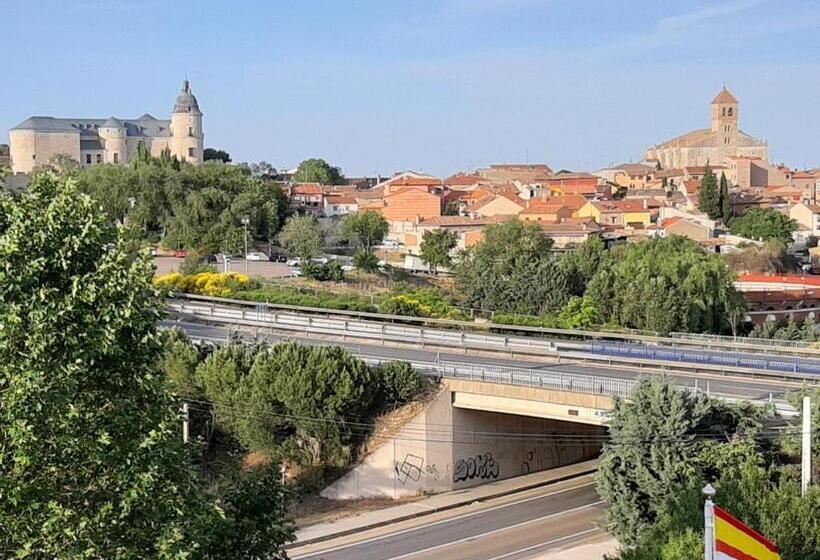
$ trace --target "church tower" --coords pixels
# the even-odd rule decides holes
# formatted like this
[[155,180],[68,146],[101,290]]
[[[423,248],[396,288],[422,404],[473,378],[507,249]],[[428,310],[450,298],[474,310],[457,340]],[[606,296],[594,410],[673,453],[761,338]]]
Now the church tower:
[[719,133],[723,145],[729,145],[732,141],[738,129],[738,101],[724,86],[717,96],[711,101],[711,131]]
[[187,78],[183,83],[182,89],[177,97],[171,117],[171,136],[170,147],[171,153],[180,159],[193,163],[198,164],[203,162],[204,136],[202,125],[202,113],[199,108],[196,97],[192,93]]

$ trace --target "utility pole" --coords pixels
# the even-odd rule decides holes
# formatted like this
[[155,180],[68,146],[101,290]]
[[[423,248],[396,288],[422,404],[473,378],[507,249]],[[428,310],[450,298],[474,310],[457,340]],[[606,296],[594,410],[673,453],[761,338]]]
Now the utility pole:
[[714,560],[715,546],[714,530],[715,526],[714,511],[714,505],[712,499],[717,491],[709,483],[702,489],[702,493],[706,496],[706,500],[704,506],[704,560]]
[[801,491],[804,496],[807,491],[811,480],[811,399],[807,394],[803,399],[802,445],[802,464]]
[[248,242],[247,229],[249,222],[249,217],[242,217],[242,223],[244,227],[244,237],[245,259],[245,275],[248,276]]
[[187,402],[183,402],[182,407],[182,429],[183,443],[188,443],[189,437],[189,411]]

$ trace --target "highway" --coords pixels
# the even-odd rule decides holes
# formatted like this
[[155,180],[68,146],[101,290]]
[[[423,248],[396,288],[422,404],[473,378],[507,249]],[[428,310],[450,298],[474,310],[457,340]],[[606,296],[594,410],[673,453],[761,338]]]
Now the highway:
[[[337,344],[346,348],[352,353],[360,357],[382,360],[401,360],[416,364],[440,361],[456,362],[481,366],[499,366],[525,368],[534,372],[561,372],[627,380],[633,380],[647,375],[647,371],[638,371],[622,365],[592,365],[585,363],[564,362],[560,363],[541,363],[530,361],[456,353],[437,352],[425,349],[362,344],[340,341],[328,341],[318,337],[290,336],[274,335],[260,331],[259,340],[269,342],[292,340],[310,344]],[[702,373],[676,373],[669,375],[680,387],[698,387],[714,396],[760,402],[768,401],[770,394],[775,401],[782,401],[786,392],[800,388],[798,384],[779,381],[732,376],[709,375]],[[187,332],[192,338],[225,342],[229,331],[238,332],[222,324],[208,325],[198,322],[165,320],[162,325],[166,327],[178,326]],[[247,330],[244,334],[247,339],[253,339],[253,333]]]
[[398,560],[402,559],[425,560],[522,560],[563,549],[600,536],[604,513],[601,501],[596,492],[592,475],[578,478],[505,497],[393,525],[344,538],[292,549],[289,553],[294,560]]

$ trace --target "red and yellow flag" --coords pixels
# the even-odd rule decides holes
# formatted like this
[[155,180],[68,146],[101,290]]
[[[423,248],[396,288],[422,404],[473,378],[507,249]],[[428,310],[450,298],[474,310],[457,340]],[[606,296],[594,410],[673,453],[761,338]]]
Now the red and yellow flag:
[[765,537],[749,527],[718,506],[714,506],[715,528],[715,560],[780,560],[777,546]]

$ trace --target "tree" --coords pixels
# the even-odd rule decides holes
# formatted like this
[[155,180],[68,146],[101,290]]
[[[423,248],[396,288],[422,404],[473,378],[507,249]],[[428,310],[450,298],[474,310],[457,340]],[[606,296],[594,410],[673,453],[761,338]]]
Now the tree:
[[277,170],[269,163],[265,161],[261,161],[257,163],[243,164],[248,168],[250,173],[253,178],[264,180],[275,180],[278,174]]
[[[146,252],[135,255],[91,198],[81,193],[72,181],[40,174],[18,200],[0,196],[0,356],[0,527],[0,551],[17,558],[248,558],[253,555],[282,558],[281,548],[293,532],[283,519],[284,495],[276,482],[255,502],[259,513],[238,507],[230,492],[248,492],[246,477],[226,485],[231,491],[213,496],[191,464],[194,449],[181,444],[178,406],[158,368],[161,352],[157,330],[161,303],[152,282],[153,266]],[[231,552],[223,548],[228,536],[244,530],[247,542],[233,539]],[[265,513],[252,519],[246,515]]]
[[487,227],[483,241],[464,251],[454,270],[456,284],[469,306],[504,313],[540,315],[559,310],[569,298],[569,287],[566,273],[550,252],[553,243],[545,237],[537,225],[524,223],[514,218],[505,222]]
[[229,153],[223,150],[219,149],[209,148],[205,148],[203,152],[203,161],[220,161],[224,163],[228,163],[232,161]]
[[342,219],[339,232],[340,236],[347,241],[354,242],[367,253],[372,253],[374,247],[378,245],[383,241],[389,230],[389,225],[380,212],[372,210],[367,210],[346,215]]
[[456,235],[452,231],[441,229],[425,231],[422,240],[420,247],[421,252],[420,254],[422,261],[430,266],[434,274],[437,272],[437,267],[442,266],[449,267],[452,263],[451,251],[456,247],[457,243]]
[[323,242],[315,217],[308,215],[294,215],[289,218],[278,235],[279,243],[287,250],[291,253],[296,255],[304,260],[308,260],[319,254],[322,248]]
[[756,240],[775,240],[789,244],[792,240],[792,234],[797,228],[797,223],[781,212],[772,208],[754,208],[749,210],[743,215],[733,220],[730,226],[731,231],[736,235]]
[[728,182],[724,172],[721,172],[720,183],[720,193],[719,197],[720,203],[720,216],[722,219],[724,224],[728,225],[731,221],[733,217],[732,205],[729,191]]
[[294,181],[301,182],[313,182],[328,185],[344,184],[344,177],[338,167],[333,167],[324,160],[317,158],[312,158],[302,161],[299,165],[294,175]]
[[667,333],[674,331],[693,332],[720,332],[727,324],[727,315],[738,303],[737,292],[733,286],[734,276],[720,255],[706,253],[694,242],[679,235],[623,245],[614,249],[613,259],[600,267],[591,281],[586,292],[605,321],[631,328]]
[[602,239],[597,236],[591,236],[572,250],[565,253],[561,258],[561,266],[566,271],[572,295],[579,296],[583,295],[587,285],[593,277],[598,269],[602,267],[610,259],[610,255]]
[[698,206],[701,211],[707,214],[710,219],[718,219],[721,215],[720,198],[716,177],[707,162],[706,168],[701,183],[701,187],[699,191],[699,197]]
[[10,155],[10,148],[8,144],[0,144],[0,156],[7,157]]
[[594,304],[589,297],[583,297],[573,296],[562,309],[559,315],[558,319],[562,327],[566,329],[586,329],[591,327],[600,323],[598,311]]

